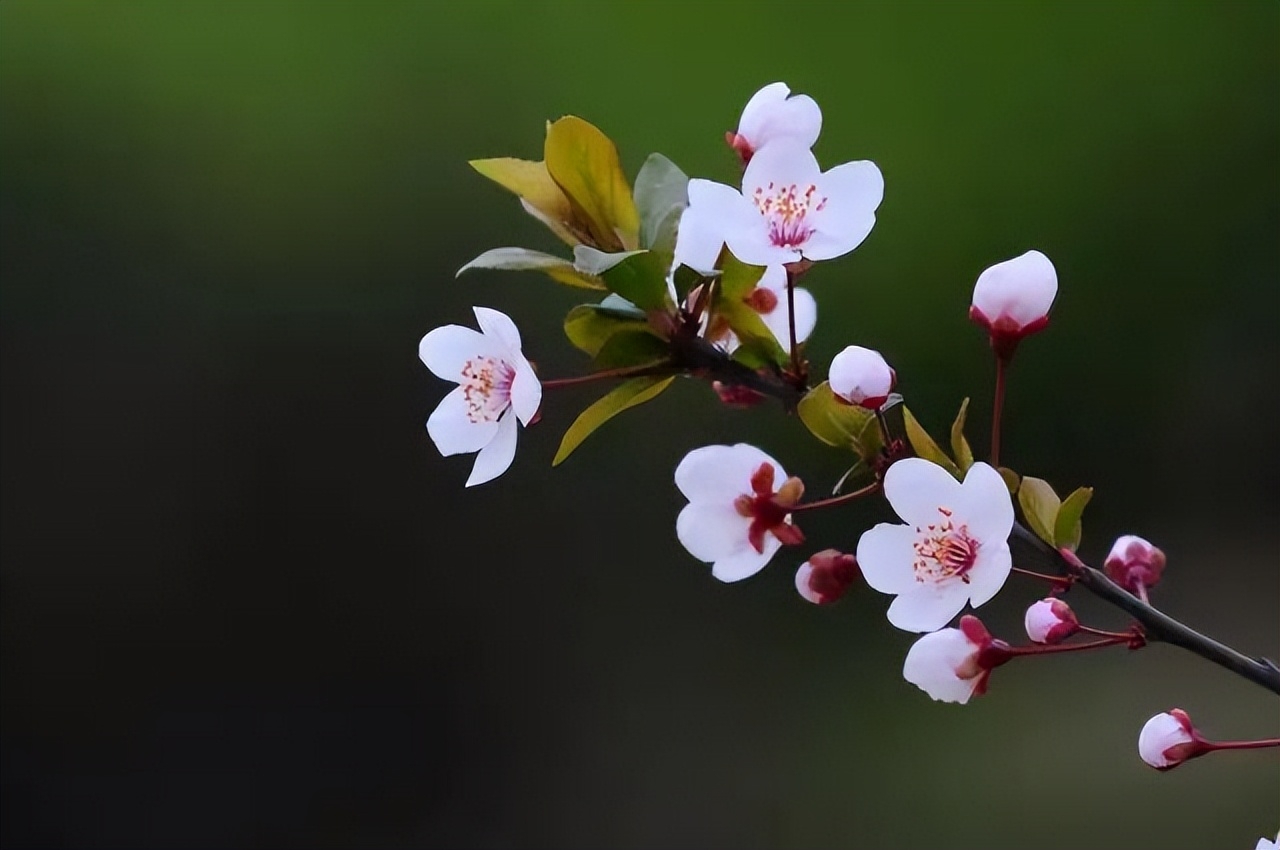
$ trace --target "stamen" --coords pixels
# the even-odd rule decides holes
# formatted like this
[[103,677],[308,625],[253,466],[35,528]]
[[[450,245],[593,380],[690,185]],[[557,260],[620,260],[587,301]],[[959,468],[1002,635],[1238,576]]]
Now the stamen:
[[461,385],[467,409],[467,417],[471,422],[496,421],[510,403],[510,392],[515,373],[514,367],[504,361],[489,356],[477,356],[464,363]]

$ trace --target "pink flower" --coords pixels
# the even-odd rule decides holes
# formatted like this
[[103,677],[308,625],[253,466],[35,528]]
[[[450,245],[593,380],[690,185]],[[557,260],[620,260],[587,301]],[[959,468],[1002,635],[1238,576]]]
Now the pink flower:
[[829,384],[834,394],[845,402],[872,410],[878,410],[885,402],[895,383],[896,375],[879,352],[859,346],[848,346],[833,358],[829,370]]
[[1061,599],[1050,597],[1032,604],[1027,610],[1025,616],[1025,627],[1029,638],[1034,642],[1042,644],[1057,644],[1079,631],[1079,623],[1071,608]]
[[1104,568],[1109,578],[1132,593],[1143,595],[1146,589],[1158,583],[1166,564],[1166,557],[1162,551],[1143,538],[1132,535],[1124,535],[1117,539],[1104,562]]
[[1146,722],[1140,733],[1138,747],[1141,758],[1149,765],[1160,770],[1168,770],[1195,756],[1202,754],[1199,735],[1186,712],[1175,708],[1168,712],[1155,715]]
[[840,599],[860,574],[855,557],[830,548],[815,554],[800,566],[796,574],[796,587],[801,597],[814,604],[821,605],[830,604]]
[[726,141],[739,155],[745,165],[750,161],[755,151],[776,140],[789,139],[810,149],[820,134],[822,122],[821,110],[813,99],[805,95],[791,95],[789,87],[780,81],[764,87],[754,94],[745,106],[736,132],[726,133]]
[[911,647],[904,662],[903,673],[905,679],[926,692],[934,700],[965,704],[972,696],[985,694],[991,670],[1008,660],[1007,646],[992,637],[977,617],[967,615],[959,621],[959,628],[947,628],[924,635]]
[[1031,250],[1020,256],[988,268],[980,275],[974,289],[970,314],[972,320],[988,331],[992,346],[1001,357],[1011,356],[1019,341],[1026,336],[1043,329],[1048,323],[1050,310],[1058,288],[1056,271],[1047,257],[1039,251]]

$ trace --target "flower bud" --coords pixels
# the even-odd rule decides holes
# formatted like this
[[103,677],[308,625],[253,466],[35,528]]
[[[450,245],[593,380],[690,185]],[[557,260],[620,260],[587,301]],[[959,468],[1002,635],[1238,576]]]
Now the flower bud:
[[1002,359],[1011,356],[1019,341],[1024,337],[1043,329],[1048,323],[1048,314],[1056,295],[1058,285],[1056,271],[1047,257],[1039,251],[1031,250],[1020,256],[993,266],[983,271],[975,284],[969,318],[989,332],[993,348]]
[[1036,602],[1027,609],[1025,616],[1025,626],[1028,636],[1033,642],[1041,644],[1057,644],[1076,633],[1079,628],[1079,623],[1070,607],[1060,599],[1051,597]]
[[860,574],[856,559],[853,555],[842,553],[832,548],[817,553],[799,567],[796,574],[796,587],[801,597],[814,604],[823,605],[830,604],[840,599]]
[[732,407],[747,408],[755,406],[765,400],[765,396],[759,392],[746,386],[735,384],[728,384],[718,381],[713,381],[712,387],[722,403]]
[[1138,747],[1140,756],[1151,767],[1161,770],[1168,770],[1206,751],[1202,746],[1200,737],[1185,711],[1175,708],[1168,712],[1155,715],[1146,722],[1140,733]]
[[846,402],[876,411],[884,404],[895,383],[896,375],[879,352],[859,346],[848,346],[833,359],[829,369],[829,384],[834,394]]
[[978,618],[967,614],[959,621],[959,628],[945,628],[922,636],[909,650],[903,666],[904,679],[925,691],[934,700],[965,704],[972,696],[985,694],[991,670],[1012,658],[1007,644],[992,637]]
[[1116,540],[1104,563],[1104,569],[1109,578],[1132,593],[1141,593],[1158,582],[1165,567],[1166,557],[1162,551],[1143,538],[1131,535],[1125,535]]

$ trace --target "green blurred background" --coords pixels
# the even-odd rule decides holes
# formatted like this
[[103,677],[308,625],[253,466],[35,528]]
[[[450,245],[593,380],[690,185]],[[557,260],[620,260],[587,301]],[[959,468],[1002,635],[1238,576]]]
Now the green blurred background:
[[[1005,459],[1064,488],[1096,485],[1082,553],[1099,561],[1116,533],[1139,532],[1164,546],[1172,564],[1156,599],[1173,613],[1249,652],[1277,655],[1280,380],[1280,5],[1273,3],[387,3],[3,2],[0,6],[0,271],[2,410],[3,839],[6,846],[607,847],[1247,847],[1280,828],[1280,765],[1273,751],[1216,756],[1162,775],[1137,760],[1136,733],[1150,714],[1181,705],[1214,737],[1257,737],[1280,732],[1274,696],[1170,647],[1019,663],[997,672],[990,695],[964,708],[934,704],[899,676],[910,638],[883,620],[887,599],[864,588],[836,608],[816,609],[796,597],[789,552],[749,583],[721,586],[676,543],[673,467],[686,450],[715,441],[756,442],[820,492],[846,461],[773,407],[729,411],[693,381],[604,428],[559,470],[548,469],[561,433],[594,390],[556,390],[503,479],[464,491],[470,458],[441,459],[422,426],[445,387],[416,360],[417,339],[482,303],[511,313],[545,376],[585,369],[558,329],[576,294],[533,274],[452,273],[480,250],[506,244],[558,250],[553,238],[465,164],[469,157],[539,154],[544,120],[578,113],[615,138],[629,174],[655,149],[693,174],[731,182],[737,166],[721,140],[752,91],[778,78],[819,100],[827,120],[816,152],[825,165],[869,157],[888,184],[875,232],[857,252],[810,273],[822,310],[811,350],[819,365],[851,341],[883,349],[912,405],[936,432],[972,394],[974,443],[984,443],[992,364],[980,333],[964,318],[972,282],[984,267],[1035,246],[1055,260],[1062,285],[1051,331],[1025,345],[1012,374]],[[886,508],[870,504],[808,521],[811,542],[848,548]],[[1016,578],[982,616],[1009,637],[1039,589]],[[1077,609],[1105,627],[1125,621],[1082,598]]]

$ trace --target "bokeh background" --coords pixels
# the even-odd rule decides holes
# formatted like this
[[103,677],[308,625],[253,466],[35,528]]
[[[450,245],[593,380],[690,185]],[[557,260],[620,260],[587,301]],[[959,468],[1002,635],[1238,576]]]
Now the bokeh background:
[[[1280,6],[1273,2],[979,3],[206,2],[5,2],[0,5],[1,626],[3,633],[3,844],[14,847],[1085,847],[1244,848],[1280,828],[1280,764],[1272,751],[1210,758],[1163,775],[1136,757],[1137,730],[1150,714],[1181,705],[1213,736],[1254,737],[1280,733],[1275,697],[1173,648],[1049,659],[1002,668],[988,696],[966,707],[935,705],[899,676],[910,637],[887,626],[885,598],[864,588],[835,608],[813,609],[794,594],[792,554],[743,585],[720,585],[675,542],[674,464],[695,445],[747,439],[823,490],[846,462],[774,407],[729,411],[693,381],[605,427],[559,470],[548,468],[561,433],[595,390],[556,390],[503,479],[464,491],[470,458],[441,459],[422,425],[445,388],[415,358],[418,338],[481,303],[510,312],[546,376],[585,369],[558,324],[580,295],[533,274],[452,273],[478,252],[501,244],[560,250],[552,237],[465,164],[478,156],[539,156],[544,120],[579,113],[616,139],[629,174],[655,149],[696,175],[731,181],[737,169],[721,138],[758,86],[782,78],[825,108],[820,160],[875,159],[888,183],[876,230],[854,254],[810,273],[822,310],[811,350],[819,365],[850,341],[885,350],[913,407],[936,432],[971,395],[974,444],[985,442],[991,366],[982,335],[965,320],[970,286],[982,268],[1035,246],[1054,258],[1062,285],[1052,330],[1025,346],[1011,376],[1006,461],[1066,488],[1096,485],[1082,553],[1099,560],[1117,533],[1140,532],[1164,546],[1172,565],[1156,597],[1169,611],[1247,651],[1278,656],[1280,431]],[[807,521],[814,544],[847,547],[887,509],[873,503]],[[1015,578],[983,617],[1011,637],[1039,588]],[[1125,621],[1082,598],[1077,607],[1104,627]]]

